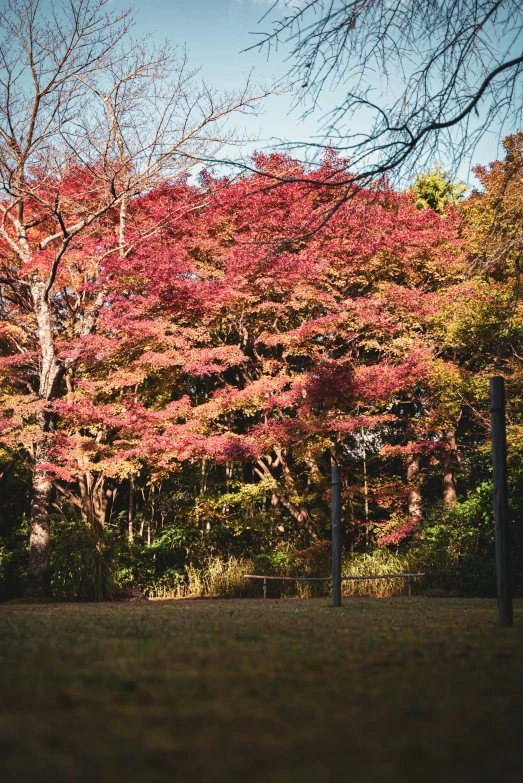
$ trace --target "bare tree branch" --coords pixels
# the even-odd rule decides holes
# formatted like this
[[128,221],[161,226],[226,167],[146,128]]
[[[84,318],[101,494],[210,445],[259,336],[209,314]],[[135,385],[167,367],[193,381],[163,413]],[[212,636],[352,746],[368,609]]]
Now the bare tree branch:
[[321,97],[330,90],[342,95],[339,105],[322,116],[318,141],[313,144],[284,142],[285,149],[306,151],[308,161],[324,148],[334,148],[351,160],[351,171],[343,184],[359,183],[368,186],[385,173],[402,182],[416,168],[424,167],[443,157],[452,169],[469,159],[484,134],[515,131],[522,119],[523,31],[523,3],[519,0],[292,0],[272,5],[263,20],[273,19],[272,30],[257,34],[260,40],[252,46],[270,53],[275,47],[287,47],[289,54],[289,77],[295,88],[295,105],[306,116],[319,111]]

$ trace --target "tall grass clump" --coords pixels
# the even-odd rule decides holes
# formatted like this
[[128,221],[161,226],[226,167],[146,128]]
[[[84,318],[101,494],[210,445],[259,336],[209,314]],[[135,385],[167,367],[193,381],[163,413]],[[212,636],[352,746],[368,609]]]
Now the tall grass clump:
[[110,600],[114,594],[113,560],[112,548],[105,545],[98,545],[94,536],[87,526],[74,527],[61,535],[55,543],[51,566],[51,585],[54,596],[63,600],[80,601],[97,601]]
[[[412,571],[407,555],[394,553],[386,549],[377,549],[370,553],[355,554],[349,557],[344,558],[342,562],[342,576],[349,577],[406,573]],[[407,590],[407,579],[390,578],[392,579],[360,580],[347,580],[342,583],[343,594],[381,597],[386,597],[405,594]]]
[[[253,557],[249,562],[241,561],[245,567],[243,573],[271,576],[290,577],[329,577],[331,573],[331,546],[329,541],[321,541],[308,548],[299,550],[291,549],[287,551],[276,550],[270,553],[266,553]],[[303,598],[328,596],[330,592],[330,581],[318,581],[308,582],[296,581],[292,580],[267,580],[267,597],[272,598],[278,598],[299,597]],[[262,593],[261,580],[245,580],[241,596],[248,596],[261,597]]]
[[211,557],[202,565],[188,564],[182,573],[171,573],[161,580],[153,581],[141,586],[142,591],[152,598],[176,598],[221,597],[233,598],[248,597],[261,597],[261,586],[250,580],[244,578],[245,573],[255,573],[252,560],[230,557],[226,560],[218,557]]
[[204,594],[216,596],[236,598],[243,597],[251,597],[256,594],[256,589],[251,580],[246,580],[244,575],[247,573],[252,573],[252,562],[231,557],[225,561],[218,558],[214,558],[208,562],[207,568],[205,574]]

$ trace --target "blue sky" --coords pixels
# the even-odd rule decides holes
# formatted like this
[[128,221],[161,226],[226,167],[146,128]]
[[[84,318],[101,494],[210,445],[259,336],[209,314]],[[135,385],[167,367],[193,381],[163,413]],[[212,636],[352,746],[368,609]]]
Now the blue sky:
[[[256,36],[249,33],[269,29],[269,21],[259,25],[260,18],[273,5],[273,0],[147,0],[134,4],[136,23],[134,34],[152,33],[157,40],[169,39],[173,44],[186,44],[189,54],[189,66],[201,68],[201,75],[212,85],[222,90],[239,88],[251,70],[254,81],[269,84],[274,80],[283,82],[288,66],[283,52],[272,52],[270,58],[256,51],[241,52],[256,41]],[[292,98],[288,93],[266,98],[261,114],[247,122],[248,133],[260,138],[254,146],[262,149],[273,138],[302,141],[311,139],[318,131],[316,119],[301,123],[299,110],[290,114]],[[124,0],[113,0],[112,5],[117,8],[130,7]],[[239,125],[244,124],[244,119],[238,118]]]
[[[233,89],[239,87],[252,69],[254,79],[261,82],[284,79],[288,66],[285,60],[288,53],[284,48],[277,52],[273,51],[268,60],[266,54],[253,50],[241,53],[257,39],[251,33],[270,29],[269,18],[260,24],[260,18],[273,5],[273,0],[143,0],[134,4],[136,21],[135,36],[149,32],[158,40],[168,39],[175,44],[187,44],[191,67],[201,67],[201,73],[209,83],[220,89]],[[266,99],[262,114],[246,121],[239,117],[238,128],[245,128],[250,136],[259,138],[256,143],[248,145],[245,150],[266,148],[275,139],[297,142],[318,139],[322,111],[326,112],[336,105],[336,95],[324,93],[322,109],[314,116],[301,123],[299,110],[292,111],[292,95],[284,94]],[[497,133],[483,139],[478,148],[473,162],[487,163],[499,156]],[[123,0],[110,0],[114,10],[130,6]],[[458,172],[465,181],[473,181],[466,166]],[[279,10],[273,9],[272,16]]]

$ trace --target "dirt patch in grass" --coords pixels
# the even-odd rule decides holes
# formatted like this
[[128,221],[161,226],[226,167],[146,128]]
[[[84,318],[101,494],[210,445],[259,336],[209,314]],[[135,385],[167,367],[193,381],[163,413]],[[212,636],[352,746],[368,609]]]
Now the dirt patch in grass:
[[124,604],[0,605],[0,777],[4,783],[49,781],[154,783],[158,781],[308,783],[399,781],[521,781],[523,774],[521,728],[523,721],[523,602],[516,602],[514,629],[498,627],[493,600],[407,598],[403,599],[345,599],[343,608],[334,611],[325,599],[272,601],[268,600],[158,601]]

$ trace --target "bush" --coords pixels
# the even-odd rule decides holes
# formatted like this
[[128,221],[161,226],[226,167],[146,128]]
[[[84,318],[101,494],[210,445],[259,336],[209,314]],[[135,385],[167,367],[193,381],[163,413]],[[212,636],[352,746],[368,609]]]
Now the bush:
[[[344,557],[342,563],[342,576],[352,576],[395,574],[412,572],[418,569],[413,569],[407,555],[392,552],[387,549],[378,549],[368,553],[354,554],[349,557]],[[405,595],[407,591],[407,579],[390,578],[392,579],[360,580],[347,580],[342,582],[342,593],[351,595],[384,597],[398,595]],[[417,584],[416,592],[422,592],[424,584]]]
[[0,536],[0,601],[8,600],[20,597],[25,589],[28,560],[28,521],[25,516],[20,525],[6,525]]
[[79,524],[62,533],[55,543],[51,564],[51,583],[53,594],[58,598],[69,600],[90,601],[110,600],[113,596],[114,590],[113,565],[113,548],[105,545],[98,546],[94,536],[89,528]]
[[450,509],[438,504],[427,510],[422,528],[413,541],[410,550],[409,560],[418,569],[426,572],[427,576],[424,580],[424,593],[430,595],[484,596],[493,596],[496,592],[496,585],[493,535],[494,527],[492,505],[492,484],[490,480],[481,483],[464,498]]

